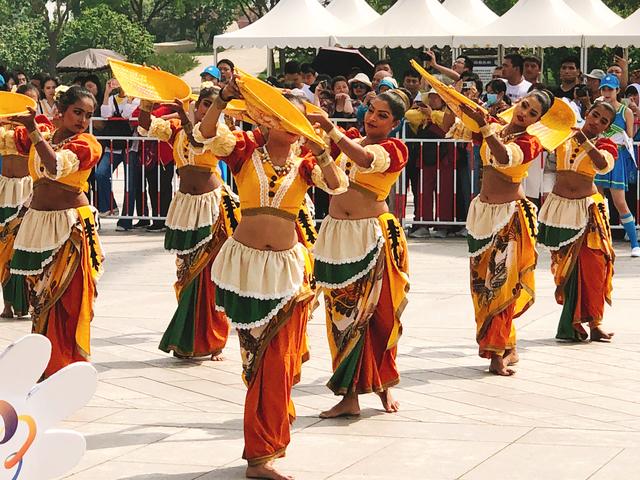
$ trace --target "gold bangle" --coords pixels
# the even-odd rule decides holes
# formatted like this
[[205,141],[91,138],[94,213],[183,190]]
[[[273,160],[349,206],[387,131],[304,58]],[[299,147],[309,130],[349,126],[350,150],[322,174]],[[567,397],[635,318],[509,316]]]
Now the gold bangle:
[[481,127],[480,128],[480,133],[482,134],[483,138],[486,138],[494,135],[495,133],[491,125],[492,124],[486,124]]
[[337,144],[346,136],[341,132],[339,131],[337,127],[334,126],[333,129],[328,132],[328,135],[331,140],[336,144]]
[[34,146],[38,144],[44,140],[39,130],[36,127],[36,129],[30,132],[29,132],[28,136],[31,141],[32,145],[34,145]]
[[595,147],[594,144],[589,140],[587,140],[581,145],[585,152],[589,153],[591,151],[596,148]]
[[213,103],[214,108],[221,111],[226,109],[227,107],[228,102],[224,101],[221,96],[221,93],[216,96],[215,97]]
[[316,163],[321,167],[325,167],[333,163],[333,159],[332,158],[326,150],[320,154],[316,156],[315,155]]

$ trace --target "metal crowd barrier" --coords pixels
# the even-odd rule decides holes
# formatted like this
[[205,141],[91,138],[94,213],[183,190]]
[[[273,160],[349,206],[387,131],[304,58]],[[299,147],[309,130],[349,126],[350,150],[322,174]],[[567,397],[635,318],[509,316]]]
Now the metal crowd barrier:
[[[388,201],[391,211],[400,219],[403,226],[425,226],[437,228],[454,227],[463,228],[469,202],[478,192],[479,187],[477,165],[474,161],[474,151],[470,142],[448,139],[425,139],[408,137],[405,123],[398,136],[409,146],[419,144],[417,151],[418,157],[409,159],[417,166],[404,169],[394,187]],[[102,217],[125,220],[164,221],[170,199],[177,190],[178,184],[177,176],[172,161],[167,166],[158,161],[151,165],[143,165],[146,158],[160,156],[160,144],[153,139],[136,135],[126,136],[102,136],[97,133],[96,138],[102,141],[106,148],[101,161],[109,163],[96,166],[90,191],[90,201],[100,212]],[[636,218],[640,217],[640,182],[636,182],[627,200]],[[435,159],[431,158],[430,165],[425,165],[424,149],[429,144],[435,144]],[[227,167],[221,162],[221,175],[233,188],[233,179]],[[118,141],[125,141],[125,147],[120,154],[114,153],[114,143]],[[356,119],[332,119],[336,123],[347,126],[353,123]],[[109,121],[109,119],[94,117],[90,125],[90,132],[93,132],[93,121]],[[635,143],[636,157],[640,159],[640,142]],[[105,183],[105,174],[113,170],[110,183]],[[313,189],[309,192],[314,201],[319,199]],[[317,221],[322,220],[322,212],[317,209]],[[410,180],[418,188],[414,193]],[[106,187],[110,192],[101,192]],[[611,225],[615,229],[621,226]],[[105,195],[108,200],[105,206]]]

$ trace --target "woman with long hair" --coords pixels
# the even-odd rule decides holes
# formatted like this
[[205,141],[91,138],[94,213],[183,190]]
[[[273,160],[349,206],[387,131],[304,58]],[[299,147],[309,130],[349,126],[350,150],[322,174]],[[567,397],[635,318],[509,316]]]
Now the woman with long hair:
[[102,254],[93,212],[85,195],[89,174],[100,158],[101,146],[92,134],[85,133],[97,102],[92,94],[82,87],[75,86],[57,94],[55,128],[47,139],[39,132],[35,111],[10,119],[23,125],[15,129],[15,143],[20,154],[29,156],[29,171],[33,181],[33,195],[29,209],[25,215],[15,240],[11,269],[11,275],[26,275],[31,288],[31,313],[34,332],[47,336],[52,345],[51,359],[44,373],[45,378],[73,362],[88,360],[90,353],[90,323],[93,317],[93,304],[97,294],[96,283],[102,271]]
[[614,334],[603,331],[601,327],[605,302],[611,303],[611,298],[614,254],[609,223],[607,202],[597,190],[593,181],[596,174],[605,174],[613,170],[618,152],[615,142],[601,136],[608,129],[616,117],[616,109],[608,103],[596,102],[588,110],[583,127],[556,149],[557,173],[553,191],[544,202],[539,214],[539,230],[538,241],[551,250],[551,268],[557,288],[555,293],[556,301],[563,306],[556,338],[571,341],[585,341],[588,336],[582,324],[589,323],[591,341],[609,341]]
[[195,126],[190,122],[182,101],[178,100],[171,106],[180,115],[178,119],[165,120],[151,116],[153,105],[145,101],[141,103],[138,132],[144,136],[150,136],[173,145],[173,153],[180,179],[179,189],[171,202],[166,220],[165,249],[177,255],[177,281],[175,285],[178,307],[160,343],[159,349],[180,358],[188,358],[210,356],[212,360],[222,360],[221,352],[227,341],[229,326],[225,315],[215,310],[215,286],[211,279],[211,266],[223,243],[231,236],[238,221],[237,203],[225,187],[218,168],[218,159],[211,151],[210,146],[194,140],[194,132],[217,97],[216,88],[206,86],[200,91],[194,112]]
[[344,133],[333,125],[329,119],[321,115],[313,116],[332,141],[336,163],[349,177],[350,183],[348,192],[331,197],[329,216],[323,221],[314,250],[316,280],[324,296],[328,337],[332,358],[333,374],[327,386],[343,399],[331,409],[321,413],[322,418],[360,414],[358,395],[374,392],[380,396],[385,412],[396,412],[400,406],[391,393],[391,388],[400,381],[396,363],[397,343],[402,331],[400,320],[409,287],[407,245],[403,230],[397,218],[389,212],[386,199],[408,160],[408,149],[402,141],[388,136],[399,123],[410,106],[410,99],[401,90],[392,90],[381,94],[372,100],[364,120],[365,137],[354,128]]
[[56,107],[55,98],[56,90],[60,84],[55,77],[47,76],[43,78],[41,86],[41,98],[38,104],[38,113],[44,115],[49,119],[53,119],[55,115],[55,105]]
[[[470,258],[471,288],[476,320],[476,339],[479,345],[479,356],[490,359],[490,373],[508,377],[516,372],[510,366],[517,363],[515,318],[519,317],[533,304],[535,297],[534,271],[537,260],[535,241],[537,231],[536,208],[525,196],[522,183],[532,162],[543,150],[538,138],[528,133],[527,128],[540,120],[553,106],[554,96],[546,90],[534,90],[515,105],[511,121],[503,126],[479,108],[475,109],[463,103],[459,106],[462,112],[478,124],[483,139],[480,151],[483,167],[481,191],[471,202],[466,224]],[[450,110],[446,116],[454,116]]]
[[619,79],[614,75],[607,75],[601,80],[600,92],[605,102],[611,105],[616,111],[616,117],[604,135],[618,145],[618,156],[612,170],[606,173],[596,173],[595,184],[601,194],[608,188],[615,207],[618,212],[620,221],[630,241],[632,257],[640,257],[640,245],[638,241],[635,219],[629,208],[624,194],[628,189],[630,175],[637,174],[633,151],[632,139],[635,133],[634,115],[631,109],[618,101],[617,96],[620,89]]
[[[296,417],[290,390],[299,379],[301,364],[307,358],[306,327],[313,306],[312,267],[310,253],[299,240],[296,219],[308,189],[312,184],[333,194],[345,191],[348,181],[344,173],[338,169],[327,152],[313,142],[307,142],[310,152],[302,157],[297,150],[299,135],[281,129],[277,112],[264,112],[259,105],[247,103],[262,131],[251,132],[232,131],[217,121],[228,100],[242,97],[237,83],[243,79],[236,76],[221,92],[194,134],[196,141],[211,146],[211,151],[227,163],[235,178],[242,209],[242,217],[232,237],[225,242],[212,266],[212,278],[217,287],[216,294],[216,307],[225,312],[233,327],[238,329],[243,365],[243,378],[248,387],[244,412],[245,447],[243,457],[249,462],[246,474],[248,478],[289,479],[274,468],[273,461],[284,454],[290,439],[289,424]],[[306,107],[300,98],[287,94],[286,98],[304,114]],[[262,99],[264,104],[271,105],[273,96],[282,95],[275,90],[265,89],[271,93]]]

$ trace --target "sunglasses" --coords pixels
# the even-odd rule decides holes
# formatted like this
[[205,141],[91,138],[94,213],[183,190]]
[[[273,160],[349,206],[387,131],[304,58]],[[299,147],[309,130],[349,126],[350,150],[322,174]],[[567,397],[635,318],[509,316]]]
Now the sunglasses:
[[365,84],[356,82],[353,82],[352,84],[352,88],[355,89],[366,89],[367,87]]

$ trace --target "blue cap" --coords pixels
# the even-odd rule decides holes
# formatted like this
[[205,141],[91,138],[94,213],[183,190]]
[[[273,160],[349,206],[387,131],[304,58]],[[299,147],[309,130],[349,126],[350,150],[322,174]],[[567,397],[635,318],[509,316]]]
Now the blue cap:
[[5,84],[6,83],[4,78],[1,74],[0,77],[0,87],[3,87]]
[[385,86],[389,88],[390,89],[394,89],[398,87],[398,86],[394,79],[390,77],[386,77],[381,80],[380,81],[378,85],[378,92],[380,89],[380,87]]
[[602,89],[604,87],[608,87],[612,89],[619,89],[620,87],[620,82],[617,76],[616,76],[612,74],[608,74],[602,78],[600,84],[600,88]]
[[206,74],[210,75],[215,78],[219,80],[221,80],[221,73],[219,69],[215,66],[211,65],[213,66],[209,66],[202,71],[200,75],[201,76],[205,75]]

